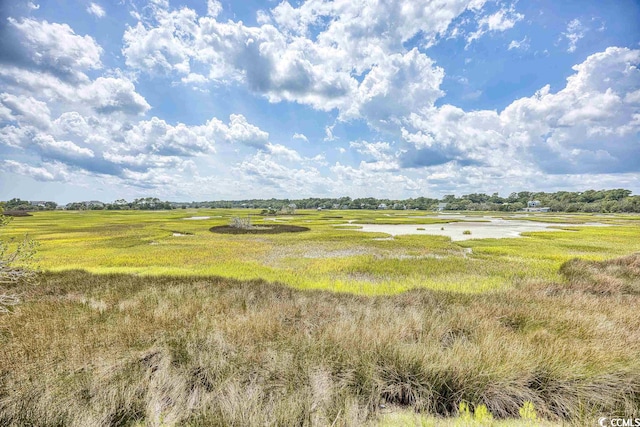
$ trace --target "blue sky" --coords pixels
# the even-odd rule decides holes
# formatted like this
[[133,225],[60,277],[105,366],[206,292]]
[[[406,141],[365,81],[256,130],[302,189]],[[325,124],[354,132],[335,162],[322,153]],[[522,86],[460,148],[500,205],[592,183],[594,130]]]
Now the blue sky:
[[59,201],[128,199],[150,196],[171,200],[200,200],[334,196],[402,198],[478,192],[546,191],[627,188],[640,194],[640,4],[633,0],[603,1],[383,0],[231,1],[33,0],[0,3],[0,200],[16,197]]

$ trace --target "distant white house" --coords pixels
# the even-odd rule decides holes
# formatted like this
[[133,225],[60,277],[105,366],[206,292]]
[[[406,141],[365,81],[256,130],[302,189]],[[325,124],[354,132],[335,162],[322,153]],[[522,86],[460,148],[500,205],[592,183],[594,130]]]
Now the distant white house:
[[537,200],[527,201],[527,208],[524,209],[524,211],[529,212],[549,212],[550,208],[548,207],[543,207],[541,206],[541,202]]
[[389,208],[387,206],[385,203],[381,203],[378,207],[378,209],[384,210]]
[[439,203],[437,206],[437,211],[444,211],[446,209],[447,205],[447,203]]

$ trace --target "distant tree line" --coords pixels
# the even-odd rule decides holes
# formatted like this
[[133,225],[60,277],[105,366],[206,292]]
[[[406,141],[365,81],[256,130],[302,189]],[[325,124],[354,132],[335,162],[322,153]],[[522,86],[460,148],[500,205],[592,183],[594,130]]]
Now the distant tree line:
[[529,201],[540,201],[540,206],[547,207],[553,212],[598,212],[602,213],[617,212],[640,212],[640,196],[632,196],[631,190],[619,189],[610,190],[590,190],[582,192],[573,192],[561,191],[553,193],[539,192],[514,192],[505,198],[496,193],[489,195],[482,193],[474,193],[461,196],[447,195],[440,199],[423,197],[404,199],[357,198],[353,199],[349,197],[333,198],[279,199],[255,199],[228,201],[194,202],[183,204],[187,207],[212,208],[246,208],[278,210],[286,206],[295,205],[297,209],[377,209],[381,207],[398,210],[410,209],[425,210],[436,210],[439,205],[446,204],[445,210],[492,211],[517,212],[527,207]]
[[[550,212],[584,212],[593,213],[640,212],[640,196],[632,196],[631,190],[619,189],[610,190],[589,190],[582,192],[573,192],[561,191],[552,193],[540,192],[515,192],[506,197],[501,197],[497,192],[490,195],[482,193],[474,193],[461,196],[447,195],[440,199],[423,197],[404,199],[354,198],[347,197],[333,198],[279,199],[253,199],[228,201],[180,202],[171,202],[149,197],[136,199],[130,202],[120,198],[112,203],[93,202],[77,202],[68,204],[63,208],[73,210],[91,209],[96,210],[159,210],[195,208],[243,208],[260,209],[267,212],[282,212],[293,209],[389,209],[436,210],[439,206],[452,211],[492,211],[517,212],[527,207],[529,201],[540,201],[540,206],[548,207]],[[17,199],[13,199],[4,203],[5,210],[45,210],[56,209],[57,205],[53,202],[30,202]]]
[[157,198],[146,197],[148,198],[142,198],[134,199],[131,203],[123,199],[116,200],[115,202],[105,204],[103,209],[110,210],[167,210],[176,208],[171,202],[163,201]]
[[452,195],[445,196],[441,202],[447,203],[446,210],[516,211],[524,209],[529,201],[539,201],[541,206],[548,207],[551,212],[576,212],[599,213],[630,212],[640,212],[640,196],[631,196],[631,191],[623,189],[615,189],[611,190],[589,190],[582,192],[573,192],[561,191],[553,193],[539,192],[515,192],[504,198],[495,193],[490,196],[481,193],[465,195],[459,198]]
[[66,205],[64,209],[71,210],[168,210],[176,208],[171,202],[163,201],[157,198],[148,197],[146,198],[138,198],[130,202],[120,198],[112,203],[103,203],[98,201],[84,202],[75,202]]

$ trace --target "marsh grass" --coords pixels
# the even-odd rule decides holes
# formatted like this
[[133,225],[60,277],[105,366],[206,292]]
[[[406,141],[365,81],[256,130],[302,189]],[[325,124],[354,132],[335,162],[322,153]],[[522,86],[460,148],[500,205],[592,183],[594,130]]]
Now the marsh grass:
[[[503,239],[482,239],[454,242],[443,236],[418,235],[390,237],[382,233],[367,233],[336,226],[349,221],[373,222],[380,221],[416,222],[415,212],[341,211],[336,215],[312,211],[277,218],[277,224],[308,227],[309,231],[302,233],[227,235],[211,233],[209,228],[227,225],[232,217],[251,215],[255,227],[271,227],[275,222],[247,210],[176,210],[152,212],[129,211],[37,212],[31,217],[15,218],[10,227],[1,232],[8,237],[18,237],[27,233],[40,243],[40,264],[43,269],[54,271],[81,269],[100,274],[124,273],[165,276],[219,276],[243,280],[262,279],[286,284],[299,289],[319,289],[371,295],[394,294],[417,288],[474,293],[511,288],[522,281],[555,281],[560,279],[558,272],[560,265],[574,257],[592,260],[605,260],[640,250],[640,227],[626,215],[606,217],[612,227],[584,227],[577,223],[569,231],[527,233],[525,238]],[[209,220],[183,221],[192,216],[209,216]],[[174,237],[171,230],[179,230],[189,238]],[[556,217],[559,222],[569,222],[571,215]],[[576,215],[580,219],[596,220],[594,216]],[[425,224],[442,218],[424,218]]]
[[[461,401],[478,410],[482,404],[498,426],[520,417],[527,401],[541,420],[591,426],[600,414],[636,414],[640,412],[640,319],[638,315],[637,269],[640,254],[606,262],[569,261],[561,270],[563,278],[556,282],[522,281],[512,289],[475,295],[417,289],[398,295],[373,297],[303,290],[257,280],[243,281],[211,277],[145,277],[130,275],[96,275],[78,270],[44,274],[40,286],[26,290],[24,300],[11,315],[0,316],[0,425],[78,426],[173,425],[203,426],[214,425],[324,425],[345,426],[418,420],[419,425],[440,425],[437,417],[460,416]],[[386,407],[398,408],[397,413],[385,414]]]
[[559,272],[568,278],[568,284],[567,289],[584,291],[596,294],[602,294],[613,295],[617,294],[632,295],[640,295],[640,256],[636,254],[629,256],[602,262],[589,262],[579,259],[573,259],[563,265]]

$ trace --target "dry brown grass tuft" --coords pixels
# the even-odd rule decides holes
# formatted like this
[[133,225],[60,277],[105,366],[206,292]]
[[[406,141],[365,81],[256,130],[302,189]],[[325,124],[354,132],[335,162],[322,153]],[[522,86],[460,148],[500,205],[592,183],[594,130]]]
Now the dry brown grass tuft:
[[574,259],[564,264],[559,271],[566,277],[568,284],[568,289],[574,290],[578,290],[595,294],[604,294],[608,295],[619,294],[625,294],[640,295],[640,253],[636,253],[628,256],[606,261],[586,261],[578,259]]

